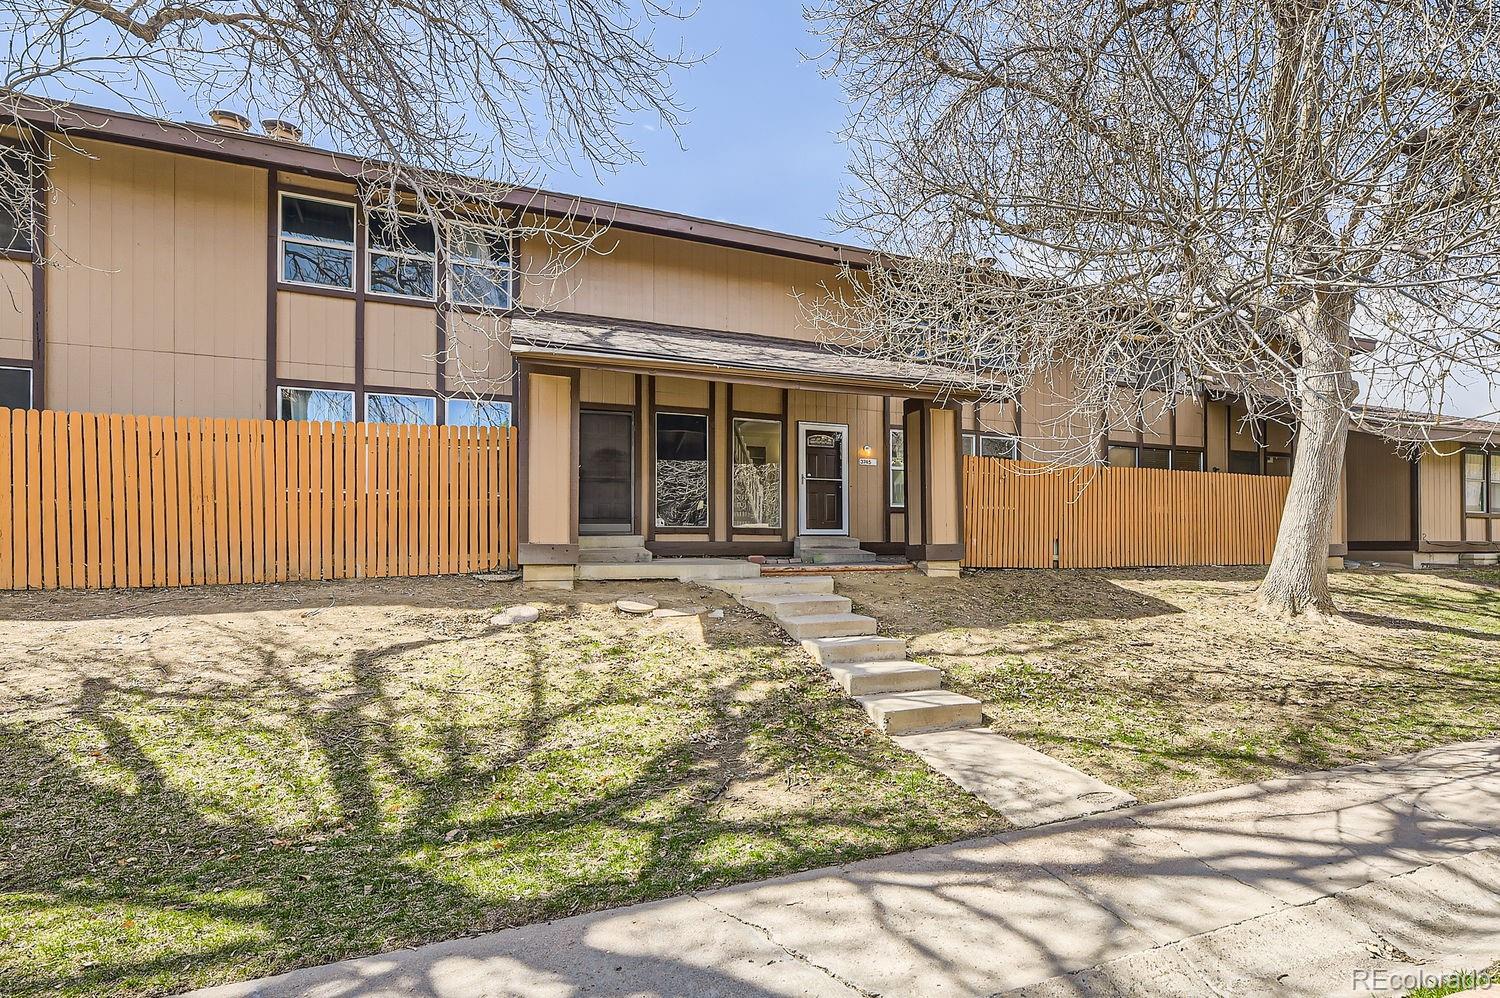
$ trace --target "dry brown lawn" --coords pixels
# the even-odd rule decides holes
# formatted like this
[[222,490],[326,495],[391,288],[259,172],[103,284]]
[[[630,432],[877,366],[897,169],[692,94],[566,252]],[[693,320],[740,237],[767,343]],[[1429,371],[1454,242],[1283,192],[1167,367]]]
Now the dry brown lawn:
[[988,571],[945,582],[908,576],[850,576],[839,585],[860,610],[879,617],[884,631],[909,637],[914,657],[947,670],[951,687],[985,701],[987,721],[996,729],[1150,800],[1496,734],[1500,729],[1500,571],[1476,569],[1429,573],[1362,568],[1333,578],[1342,619],[1296,626],[1267,621],[1252,611],[1252,593],[1261,572],[1250,569],[1154,570],[1099,572]]

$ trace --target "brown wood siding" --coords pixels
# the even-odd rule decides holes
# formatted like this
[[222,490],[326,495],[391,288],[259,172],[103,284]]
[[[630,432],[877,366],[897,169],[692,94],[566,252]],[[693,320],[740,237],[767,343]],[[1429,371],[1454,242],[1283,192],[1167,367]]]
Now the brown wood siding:
[[277,295],[277,379],[353,384],[355,372],[355,303],[353,299],[280,290]]
[[1349,435],[1347,452],[1348,538],[1352,543],[1411,542],[1411,516],[1410,463],[1399,454],[1391,443],[1371,434],[1355,432]]
[[368,385],[436,390],[435,333],[436,312],[432,307],[413,306],[371,301],[365,304],[365,380]]
[[1462,495],[1462,454],[1439,454],[1429,450],[1421,458],[1419,472],[1420,541],[1446,542],[1463,540]]
[[508,319],[504,317],[460,311],[450,311],[447,315],[447,351],[445,371],[446,389],[453,394],[473,393],[510,396],[514,389],[514,364],[509,348]]
[[61,409],[236,417],[264,415],[266,174],[254,168],[112,144],[84,143],[85,155],[61,149],[52,168],[56,192],[49,206],[49,238],[64,263],[49,272],[46,294],[47,389],[49,406]]
[[30,360],[32,356],[32,266],[30,261],[0,259],[0,359]]
[[631,406],[635,404],[635,376],[627,373],[589,369],[585,368],[581,372],[580,394],[582,402],[608,405]]
[[[798,511],[800,462],[797,427],[798,422],[820,422],[844,424],[849,427],[848,451],[849,469],[849,534],[863,541],[875,542],[884,540],[886,510],[884,477],[887,472],[884,399],[879,396],[793,391],[789,395],[791,430],[790,439],[793,452],[785,463],[792,483],[791,535],[796,536]],[[860,450],[869,446],[877,462],[874,466],[859,464]]]
[[[598,245],[601,252],[588,255],[555,282],[526,281],[521,296],[527,305],[577,313],[806,340],[815,338],[803,321],[802,307],[793,293],[816,294],[821,284],[833,284],[839,275],[836,267],[618,229],[605,235]],[[538,239],[522,247],[522,267],[531,274],[542,272],[540,256],[546,249]]]
[[675,406],[695,410],[706,410],[710,403],[710,382],[680,378],[660,377],[656,379],[655,404],[658,410],[669,409]]

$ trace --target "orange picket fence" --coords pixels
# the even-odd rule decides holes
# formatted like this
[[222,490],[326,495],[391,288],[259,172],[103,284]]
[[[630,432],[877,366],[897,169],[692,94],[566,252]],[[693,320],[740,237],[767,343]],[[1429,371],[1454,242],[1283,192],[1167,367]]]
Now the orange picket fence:
[[461,573],[512,566],[515,560],[515,430],[504,429],[130,416],[0,409],[0,589],[151,587]]
[[1162,566],[1269,564],[1290,478],[1115,467],[1055,469],[1029,462],[967,457],[964,466],[966,564],[975,567],[1014,568],[1113,568]]

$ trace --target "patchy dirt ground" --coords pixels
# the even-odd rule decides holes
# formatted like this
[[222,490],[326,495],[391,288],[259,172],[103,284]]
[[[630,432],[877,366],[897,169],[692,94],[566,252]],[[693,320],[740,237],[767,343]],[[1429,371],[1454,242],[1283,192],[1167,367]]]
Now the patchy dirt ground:
[[[163,994],[426,941],[951,840],[1003,827],[992,812],[874,732],[864,718],[778,630],[715,593],[676,584],[648,587],[665,604],[705,603],[725,611],[723,620],[626,618],[611,604],[639,587],[591,584],[573,593],[536,593],[459,578],[108,593],[4,594],[0,606],[0,995]],[[540,622],[502,630],[488,624],[496,607],[520,602],[541,606]]]
[[888,632],[909,637],[914,657],[947,670],[951,687],[985,701],[988,723],[1005,733],[1150,800],[1495,734],[1500,728],[1500,571],[1476,569],[1435,574],[1368,569],[1335,574],[1334,584],[1343,619],[1318,624],[1284,625],[1266,621],[1252,610],[1257,569],[1095,572],[990,571],[945,581],[906,576],[841,578],[839,588]]

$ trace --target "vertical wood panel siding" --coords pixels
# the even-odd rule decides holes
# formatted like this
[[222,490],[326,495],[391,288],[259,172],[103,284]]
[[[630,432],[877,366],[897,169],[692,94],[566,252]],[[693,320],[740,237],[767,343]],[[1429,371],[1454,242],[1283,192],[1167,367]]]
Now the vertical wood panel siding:
[[1109,467],[1056,469],[1037,463],[966,456],[964,474],[966,518],[966,566],[996,568],[1099,568],[1266,564],[1270,562],[1289,478]]
[[0,408],[0,589],[157,587],[471,572],[511,566],[515,563],[515,430],[127,416]]

